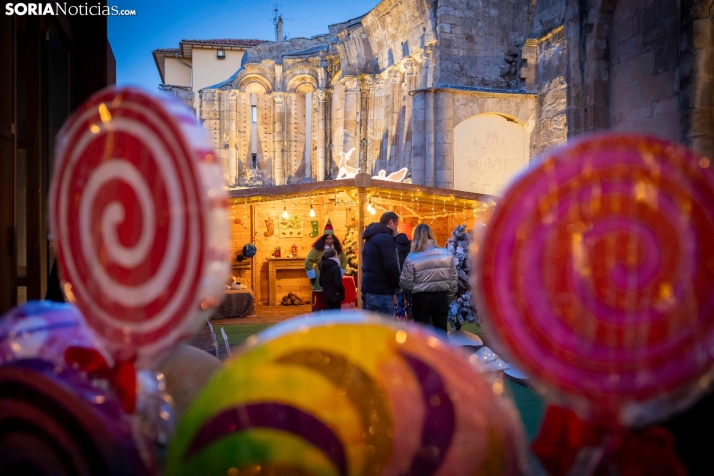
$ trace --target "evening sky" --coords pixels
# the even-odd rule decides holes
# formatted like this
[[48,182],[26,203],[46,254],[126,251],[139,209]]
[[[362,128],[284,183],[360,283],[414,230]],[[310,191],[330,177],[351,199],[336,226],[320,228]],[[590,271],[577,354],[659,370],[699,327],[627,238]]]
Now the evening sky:
[[[128,0],[109,0],[108,5],[127,10],[136,10],[136,16],[116,16],[108,18],[108,35],[116,61],[118,86],[137,85],[154,90],[161,81],[151,53],[156,48],[177,48],[182,39],[211,39],[228,38],[274,40],[273,10],[277,3],[268,1],[221,0],[217,1],[159,0],[146,1]],[[377,5],[378,0],[298,0],[280,3],[279,7],[284,19],[283,33],[291,37],[310,37],[328,32],[328,25],[342,22],[365,14]]]

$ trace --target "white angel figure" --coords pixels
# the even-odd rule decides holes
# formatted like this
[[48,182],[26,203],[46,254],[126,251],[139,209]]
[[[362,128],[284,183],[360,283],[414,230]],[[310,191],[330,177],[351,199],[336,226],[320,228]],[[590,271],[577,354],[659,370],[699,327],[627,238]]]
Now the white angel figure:
[[372,177],[374,179],[391,181],[396,182],[400,182],[404,180],[408,171],[408,168],[403,168],[395,172],[394,172],[387,176],[385,170],[380,170],[378,174]]
[[347,164],[349,160],[351,155],[356,148],[354,147],[347,152],[340,152],[339,171],[336,180],[347,178],[354,178],[358,172],[358,168],[348,166]]

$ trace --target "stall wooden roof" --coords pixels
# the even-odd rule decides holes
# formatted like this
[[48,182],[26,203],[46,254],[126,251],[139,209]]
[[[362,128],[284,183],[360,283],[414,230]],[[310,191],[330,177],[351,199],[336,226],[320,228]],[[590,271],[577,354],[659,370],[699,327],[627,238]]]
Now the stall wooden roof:
[[[411,201],[416,198],[424,203],[436,200],[447,203],[451,206],[464,206],[466,202],[478,202],[489,204],[496,202],[498,197],[490,195],[404,183],[373,179],[364,187],[367,197],[399,201],[407,198]],[[347,179],[278,186],[229,190],[228,195],[229,199],[238,201],[242,203],[251,203],[277,201],[301,198],[314,198],[341,192],[357,191],[356,178]]]

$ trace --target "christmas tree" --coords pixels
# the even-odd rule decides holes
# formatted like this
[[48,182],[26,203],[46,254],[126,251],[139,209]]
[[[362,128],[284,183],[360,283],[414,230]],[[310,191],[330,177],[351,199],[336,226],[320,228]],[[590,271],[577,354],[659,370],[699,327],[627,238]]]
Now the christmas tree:
[[357,235],[355,227],[347,226],[347,232],[342,244],[344,252],[347,258],[347,263],[345,275],[350,276],[356,275],[358,271],[358,258],[357,254],[358,250]]
[[458,288],[454,299],[450,306],[448,318],[453,329],[460,329],[463,322],[478,322],[478,317],[472,304],[471,291],[469,281],[470,262],[469,249],[471,241],[471,237],[466,230],[466,225],[459,225],[452,231],[452,235],[447,241],[447,250],[453,255],[458,279]]

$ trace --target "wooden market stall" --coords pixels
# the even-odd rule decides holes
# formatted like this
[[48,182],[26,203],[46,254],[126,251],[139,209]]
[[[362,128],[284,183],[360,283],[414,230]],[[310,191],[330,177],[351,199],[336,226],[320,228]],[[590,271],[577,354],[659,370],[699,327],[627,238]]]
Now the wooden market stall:
[[[344,246],[346,235],[350,235],[348,247],[357,257],[361,256],[362,232],[369,223],[377,221],[384,211],[394,211],[399,215],[401,223],[414,227],[419,223],[428,223],[435,232],[440,246],[444,246],[454,227],[460,224],[467,224],[469,230],[477,220],[486,220],[495,204],[496,197],[480,194],[372,179],[368,174],[359,174],[356,178],[291,185],[235,190],[229,190],[229,213],[234,274],[240,281],[250,286],[258,303],[279,304],[283,296],[292,293],[308,301],[311,297],[310,283],[304,271],[304,261],[315,240],[322,236],[326,222],[331,221],[335,234]],[[246,243],[253,243],[257,248],[256,256],[238,261]]]

